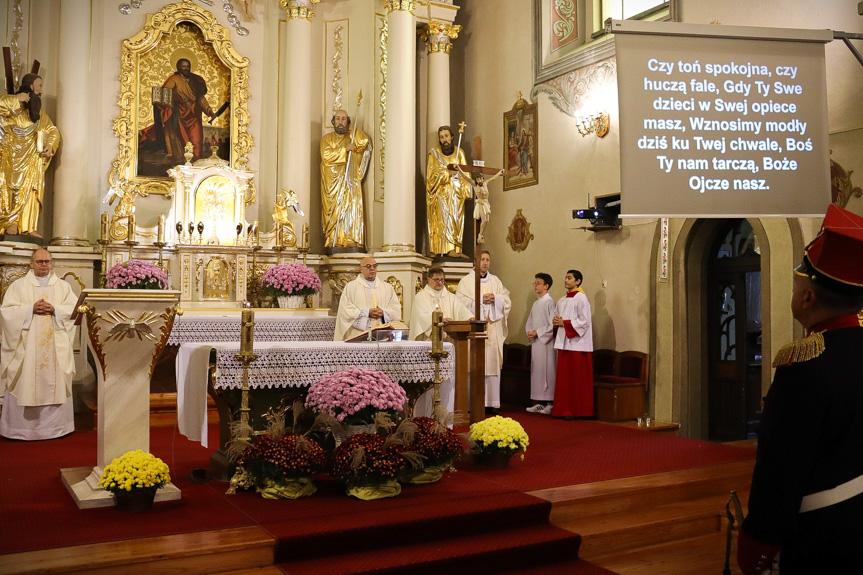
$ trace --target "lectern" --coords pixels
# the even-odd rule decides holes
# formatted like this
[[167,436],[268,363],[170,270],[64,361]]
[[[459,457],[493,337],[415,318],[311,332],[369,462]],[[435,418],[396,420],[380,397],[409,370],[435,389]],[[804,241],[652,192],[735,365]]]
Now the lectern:
[[[80,509],[114,505],[112,494],[98,485],[104,467],[117,457],[131,450],[149,451],[149,395],[152,370],[170,335],[175,317],[179,312],[179,291],[110,289],[90,289],[82,292],[72,317],[78,323],[83,321],[89,348],[97,362],[98,400],[98,422],[96,466],[61,469],[61,478]],[[171,483],[157,491],[156,501],[180,499],[180,491]]]
[[442,329],[454,340],[455,350],[455,388],[454,409],[463,413],[470,411],[470,423],[483,420],[485,416],[485,357],[486,321],[451,321]]

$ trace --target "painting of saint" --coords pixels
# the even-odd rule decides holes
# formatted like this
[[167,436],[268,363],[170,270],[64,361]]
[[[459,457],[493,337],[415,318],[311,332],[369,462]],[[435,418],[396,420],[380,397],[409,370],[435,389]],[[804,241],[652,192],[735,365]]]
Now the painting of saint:
[[212,156],[214,147],[218,157],[230,161],[230,114],[224,114],[230,107],[230,72],[217,57],[211,45],[204,41],[201,31],[191,22],[183,22],[176,27],[143,62],[139,93],[139,126],[146,126],[138,131],[138,150],[137,175],[148,177],[167,177],[168,170],[186,161],[184,155],[186,143],[192,143],[192,162]]

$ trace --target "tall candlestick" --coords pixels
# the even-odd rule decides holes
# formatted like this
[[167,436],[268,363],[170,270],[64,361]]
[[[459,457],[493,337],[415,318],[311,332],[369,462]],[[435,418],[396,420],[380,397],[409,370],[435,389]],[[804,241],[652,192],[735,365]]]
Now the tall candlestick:
[[443,324],[443,313],[439,308],[432,311],[432,327],[431,331],[432,353],[439,353],[443,352],[443,346],[441,329]]
[[165,228],[165,215],[161,214],[159,218],[158,224],[157,235],[157,242],[162,243],[164,242]]
[[127,241],[135,241],[135,215],[131,213],[128,217],[127,230]]
[[243,309],[241,319],[241,353],[249,353],[253,352],[254,311],[251,309]]
[[101,215],[100,240],[106,240],[108,235],[108,222],[109,222],[107,213],[102,213]]

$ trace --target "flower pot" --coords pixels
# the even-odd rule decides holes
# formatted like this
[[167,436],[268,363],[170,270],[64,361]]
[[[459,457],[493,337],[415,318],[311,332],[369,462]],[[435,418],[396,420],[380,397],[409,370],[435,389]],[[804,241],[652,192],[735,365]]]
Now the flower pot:
[[124,491],[113,492],[113,496],[115,501],[115,509],[127,512],[144,512],[152,509],[156,493],[156,489],[145,489],[128,492]]
[[390,480],[380,481],[373,484],[348,481],[347,484],[346,494],[361,500],[368,501],[394,497],[400,494],[401,490],[401,485],[394,479]]
[[479,459],[480,464],[492,468],[505,468],[509,467],[512,455],[510,453],[500,452],[480,452]]
[[287,296],[278,296],[277,299],[280,308],[289,309],[300,309],[305,308],[305,297],[301,295],[289,295]]

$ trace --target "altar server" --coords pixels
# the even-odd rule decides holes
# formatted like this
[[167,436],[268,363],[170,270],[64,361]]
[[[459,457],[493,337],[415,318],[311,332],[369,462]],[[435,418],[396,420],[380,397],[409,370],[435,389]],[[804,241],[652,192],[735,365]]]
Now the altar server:
[[340,298],[334,337],[335,341],[347,340],[362,332],[384,323],[401,319],[401,304],[391,285],[386,282],[376,278],[378,265],[374,258],[366,257],[360,261],[360,275],[346,284]]
[[510,291],[504,287],[500,279],[489,272],[490,264],[490,252],[483,250],[480,257],[481,295],[481,304],[477,313],[474,298],[475,275],[473,270],[462,278],[458,285],[456,295],[476,316],[487,321],[487,337],[485,349],[485,398],[486,414],[496,415],[500,404],[500,374],[503,356],[503,345],[508,333],[508,318],[511,307]]
[[75,370],[72,341],[75,327],[70,318],[77,300],[69,285],[52,273],[53,261],[50,252],[39,248],[31,257],[29,273],[11,284],[4,297],[0,312],[2,319],[2,350],[0,354],[0,387],[5,390],[2,412],[0,416],[0,436],[22,440],[40,440],[56,438],[73,432],[74,426],[71,386]]
[[557,328],[554,347],[558,352],[554,402],[552,415],[570,420],[576,417],[590,417],[594,413],[592,353],[593,349],[591,308],[587,297],[581,287],[583,276],[578,270],[568,270],[565,277],[566,296],[558,301],[553,325]]
[[531,389],[530,398],[537,403],[525,410],[529,412],[551,415],[553,408],[557,359],[557,352],[554,347],[554,328],[553,323],[556,307],[553,299],[548,292],[553,283],[552,277],[545,273],[536,273],[534,283],[534,290],[538,299],[533,305],[525,326],[526,335],[531,344]]

